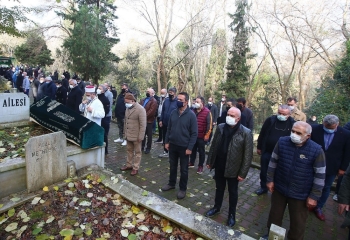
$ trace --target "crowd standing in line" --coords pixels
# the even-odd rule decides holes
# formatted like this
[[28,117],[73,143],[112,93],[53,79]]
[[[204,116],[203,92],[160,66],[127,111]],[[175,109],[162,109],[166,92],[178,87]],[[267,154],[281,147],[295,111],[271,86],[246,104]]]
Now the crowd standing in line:
[[[27,66],[9,68],[4,75],[18,91],[27,95],[35,102],[45,97],[55,100],[103,127],[105,132],[104,139],[106,143],[105,153],[108,154],[108,138],[113,106],[119,132],[115,142],[127,147],[127,160],[121,171],[131,170],[131,176],[138,174],[143,150],[145,155],[151,152],[155,127],[158,122],[158,139],[153,142],[163,144],[164,152],[158,156],[169,158],[170,173],[168,183],[162,187],[162,191],[168,191],[176,188],[177,170],[180,164],[180,175],[178,199],[183,199],[186,195],[189,168],[193,168],[199,151],[199,159],[197,173],[202,175],[204,164],[210,171],[215,170],[215,194],[214,207],[204,214],[209,218],[220,212],[226,185],[229,193],[229,213],[226,225],[233,227],[236,222],[236,208],[238,196],[238,184],[245,179],[252,161],[254,117],[253,112],[247,107],[245,98],[232,99],[223,94],[216,105],[213,98],[209,96],[207,104],[202,96],[195,97],[191,109],[189,105],[189,95],[185,92],[178,93],[175,87],[161,89],[159,98],[151,87],[146,90],[146,96],[138,103],[126,82],[122,84],[118,95],[116,89],[107,83],[94,86],[86,84],[75,72],[72,78],[66,69],[58,80],[58,71],[46,77],[41,67],[33,68]],[[287,205],[290,213],[290,227],[288,233],[288,239],[303,239],[308,211],[313,211],[318,219],[325,221],[326,217],[322,210],[329,196],[332,183],[337,178],[336,193],[332,199],[339,202],[339,215],[350,208],[350,122],[340,128],[338,116],[326,115],[320,125],[317,121],[317,116],[312,116],[308,119],[297,107],[298,102],[295,97],[288,97],[285,104],[279,105],[276,115],[267,117],[260,131],[256,151],[260,158],[260,188],[255,191],[258,196],[271,191],[271,208],[267,224],[268,229],[272,223],[281,226],[284,212]],[[350,227],[350,214],[346,214],[344,227]],[[210,146],[206,164],[205,161],[205,145]]]

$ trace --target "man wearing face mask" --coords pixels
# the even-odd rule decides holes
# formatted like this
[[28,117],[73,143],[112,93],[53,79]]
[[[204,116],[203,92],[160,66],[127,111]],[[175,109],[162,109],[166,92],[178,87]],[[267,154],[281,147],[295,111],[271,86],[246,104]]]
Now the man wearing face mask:
[[147,121],[146,118],[146,113],[145,109],[141,105],[137,103],[135,97],[130,93],[126,93],[124,98],[126,110],[125,113],[124,139],[126,139],[127,143],[127,161],[125,165],[119,169],[123,171],[132,170],[130,174],[132,176],[137,174],[140,166],[141,158],[141,145],[145,135]]
[[159,124],[162,128],[163,130],[162,135],[164,147],[164,152],[158,156],[161,158],[164,157],[168,157],[168,151],[165,147],[165,137],[167,133],[169,119],[171,114],[173,110],[177,109],[177,105],[176,88],[174,87],[168,89],[168,98],[166,98],[163,104],[162,111]]
[[79,106],[79,110],[84,113],[84,117],[85,117],[94,122],[100,126],[101,126],[101,120],[105,115],[105,111],[103,105],[96,95],[95,91],[95,87],[93,86],[88,85],[87,87],[86,85],[85,91],[86,99],[82,101],[82,102]]
[[163,127],[162,127],[159,125],[162,112],[163,105],[166,98],[167,91],[165,90],[167,89],[162,89],[160,93],[161,93],[160,97],[159,98],[158,110],[157,115],[158,131],[159,135],[157,141],[156,139],[155,143],[162,143],[163,141]]
[[339,118],[334,115],[326,115],[323,120],[323,124],[313,125],[311,139],[320,145],[321,145],[326,157],[326,172],[325,185],[323,189],[321,197],[317,204],[317,206],[314,210],[316,217],[322,221],[325,221],[325,216],[322,211],[322,209],[328,198],[330,193],[331,186],[337,175],[342,176],[346,170],[349,164],[350,156],[350,132],[339,126]]
[[[281,137],[275,147],[268,167],[267,182],[268,190],[272,193],[271,200],[271,207],[267,224],[267,228],[270,229],[271,223],[281,227],[286,206],[288,205],[290,220],[290,226],[287,237],[289,239],[296,239],[300,240],[304,239],[304,234],[306,226],[306,221],[309,214],[308,211],[314,208],[321,197],[322,189],[324,185],[326,166],[326,162],[324,153],[320,145],[309,139],[311,135],[312,129],[310,125],[304,122],[300,121],[295,123],[292,128],[292,133],[288,136]],[[267,239],[267,235],[263,237]]]
[[226,123],[226,119],[227,113],[230,108],[234,106],[235,102],[235,100],[233,99],[227,99],[229,100],[225,100],[226,105],[225,106],[225,110],[224,108],[221,115],[222,116],[218,118],[218,122],[217,123],[218,125],[222,123]]
[[306,115],[301,111],[297,108],[297,99],[294,97],[289,97],[287,100],[287,105],[290,107],[291,111],[291,115],[295,121],[302,121],[306,122]]
[[126,146],[127,145],[127,141],[123,139],[124,131],[124,123],[125,113],[126,109],[124,101],[124,97],[126,93],[131,93],[128,88],[128,84],[127,83],[123,83],[121,86],[121,91],[117,98],[116,102],[115,111],[115,116],[117,120],[117,124],[119,132],[119,138],[113,141],[116,143],[121,143],[122,146]]
[[213,134],[214,128],[217,124],[218,114],[218,110],[217,106],[213,103],[213,98],[211,97],[209,98],[208,99],[208,104],[207,102],[206,106],[210,111],[212,116],[213,126],[212,124],[212,129],[209,139],[207,143],[207,145],[210,145],[210,142]]
[[80,88],[78,87],[77,86],[77,81],[74,79],[70,79],[69,81],[69,85],[70,91],[68,94],[67,99],[66,106],[76,112],[80,114],[79,106],[82,101],[83,95],[83,94]]
[[218,115],[217,124],[222,123],[226,122],[225,121],[225,117],[222,118],[224,119],[219,119],[222,117],[222,113],[225,111],[227,106],[226,101],[226,95],[224,94],[222,94],[222,97],[220,102],[217,107],[218,109]]
[[289,136],[291,132],[292,127],[295,121],[290,115],[290,108],[286,105],[279,105],[277,114],[267,118],[264,123],[261,129],[257,142],[257,154],[261,155],[260,162],[261,167],[260,172],[260,188],[254,192],[258,195],[267,193],[268,190],[266,186],[266,179],[269,162],[274,148],[279,138],[285,136]]
[[241,113],[239,109],[235,107],[233,107],[228,110],[226,118],[226,123],[219,124],[214,136],[207,160],[207,169],[215,169],[215,179],[216,187],[214,207],[204,214],[206,215],[204,216],[211,217],[219,213],[222,205],[226,184],[228,185],[229,199],[229,207],[227,223],[228,227],[233,227],[236,222],[236,209],[238,198],[238,183],[245,179],[249,170],[253,156],[253,139],[251,131],[247,128],[240,124],[240,119]]
[[62,103],[64,105],[66,105],[67,97],[67,90],[63,85],[62,87],[62,83],[61,80],[56,80],[58,81],[55,81],[57,89],[56,94],[56,101]]
[[177,194],[177,199],[183,199],[186,195],[188,176],[188,169],[189,157],[196,142],[198,131],[196,116],[188,107],[189,97],[185,91],[178,94],[176,103],[177,105],[177,109],[172,111],[169,118],[168,127],[165,140],[165,147],[169,152],[170,174],[168,184],[161,188],[162,191],[167,191],[175,188],[177,177],[178,166],[180,162],[180,175],[179,190]]
[[43,88],[44,92],[44,95],[48,97],[52,100],[56,100],[56,92],[57,88],[55,83],[53,82],[51,77],[46,77],[45,80],[46,83],[44,89]]
[[[146,148],[144,152],[146,154],[150,153],[151,148],[152,144],[153,126],[153,124],[155,119],[158,103],[157,105],[157,101],[154,97],[155,92],[152,88],[148,88],[146,92],[146,96],[147,97],[142,100],[141,99],[140,105],[144,107],[146,112],[147,122],[145,137],[142,142],[142,151],[146,145]],[[147,137],[147,147],[146,144],[146,135]]]
[[23,72],[22,77],[23,75],[24,80],[23,78],[23,83],[22,88],[24,93],[28,96],[29,96],[30,83],[29,78],[27,75],[27,72]]
[[105,114],[101,121],[101,127],[103,127],[105,131],[104,132],[104,142],[106,143],[105,150],[105,154],[108,154],[108,136],[110,125],[110,116],[108,117],[109,112],[110,114],[110,106],[111,102],[110,101],[105,94],[106,90],[107,92],[107,88],[103,83],[101,86],[100,84],[98,88],[96,91],[98,98],[101,102],[103,105],[104,110]]
[[197,97],[195,100],[194,104],[194,108],[196,108],[192,111],[196,114],[197,120],[198,130],[198,134],[196,142],[194,146],[190,157],[189,168],[193,168],[196,158],[197,152],[197,148],[198,150],[199,156],[199,160],[197,172],[198,174],[202,174],[203,172],[203,166],[205,159],[205,145],[208,140],[212,130],[212,118],[210,110],[204,106],[205,101],[203,97]]

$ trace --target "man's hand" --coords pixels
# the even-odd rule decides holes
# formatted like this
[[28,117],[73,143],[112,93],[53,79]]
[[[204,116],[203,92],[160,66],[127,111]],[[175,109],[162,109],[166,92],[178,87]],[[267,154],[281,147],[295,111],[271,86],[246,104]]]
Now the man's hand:
[[259,149],[257,149],[257,154],[260,155],[261,155],[261,150]]
[[88,112],[92,112],[93,110],[93,109],[90,105],[87,109]]
[[206,165],[207,168],[210,169],[211,169],[211,166],[210,165]]
[[164,146],[165,149],[168,150],[169,150],[169,143],[166,143]]
[[274,189],[274,182],[270,182],[266,184],[267,188],[268,188],[269,192],[273,193]]
[[349,208],[349,205],[345,204],[339,204],[338,207],[338,212],[340,215],[343,214],[343,213],[346,209],[348,212]]
[[217,123],[215,122],[213,123],[214,127]]
[[243,178],[239,176],[238,175],[237,180],[240,182],[244,180],[244,178]]
[[160,127],[163,127],[162,121],[160,121],[159,124]]
[[317,203],[317,201],[309,197],[308,197],[306,202],[306,206],[307,206],[309,210],[311,210],[316,207]]
[[191,150],[187,149],[186,150],[185,154],[188,155],[189,155],[193,152]]
[[345,171],[340,169],[338,171],[338,176],[343,176],[345,173]]
[[203,139],[205,140],[203,141],[208,142],[209,138],[209,137]]
[[82,102],[83,104],[87,104],[87,100],[83,100]]

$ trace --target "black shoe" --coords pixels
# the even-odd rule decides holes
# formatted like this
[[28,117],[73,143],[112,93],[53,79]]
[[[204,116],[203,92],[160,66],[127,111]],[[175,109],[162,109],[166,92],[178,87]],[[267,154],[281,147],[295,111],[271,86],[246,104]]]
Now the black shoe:
[[269,236],[269,234],[268,233],[264,235],[259,238],[263,240],[268,240]]
[[235,215],[233,214],[229,214],[229,216],[227,222],[227,226],[229,227],[233,227],[234,226],[236,222],[235,219]]
[[154,141],[156,143],[162,143],[162,139],[156,139],[158,140]]
[[258,196],[263,194],[267,193],[268,190],[267,189],[263,189],[261,188],[255,191],[255,192]]
[[214,207],[214,208],[211,209],[207,212],[205,214],[206,217],[211,217],[219,213],[220,211],[220,209],[218,209]]
[[150,152],[149,148],[148,150],[147,148],[144,152],[144,154],[149,154]]

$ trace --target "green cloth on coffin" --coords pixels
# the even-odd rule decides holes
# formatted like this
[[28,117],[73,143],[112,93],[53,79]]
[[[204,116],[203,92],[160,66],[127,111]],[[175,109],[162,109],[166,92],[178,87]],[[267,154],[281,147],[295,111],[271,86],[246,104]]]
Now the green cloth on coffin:
[[54,100],[52,102],[50,98],[46,97],[36,102],[30,106],[30,116],[38,123],[44,127],[49,129],[55,132],[61,131],[65,134],[67,138],[78,144],[81,148],[86,149],[98,146],[103,146],[104,142],[104,129],[100,126],[94,122],[77,113],[64,105]]

